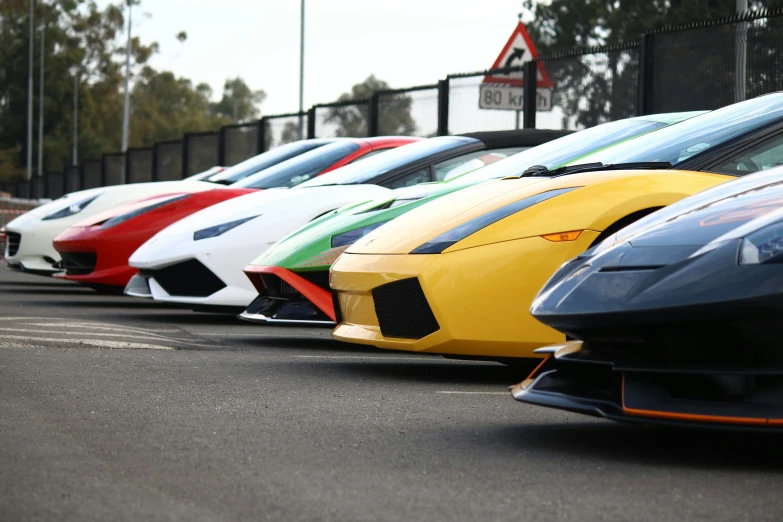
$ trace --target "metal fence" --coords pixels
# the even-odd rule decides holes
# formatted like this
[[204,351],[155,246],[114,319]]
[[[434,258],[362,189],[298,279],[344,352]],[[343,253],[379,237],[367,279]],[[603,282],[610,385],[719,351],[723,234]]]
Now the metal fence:
[[[33,180],[1,185],[0,189],[19,197],[56,197],[76,190],[125,183],[182,179],[217,165],[230,166],[272,148],[305,137],[404,135],[430,136],[519,128],[581,129],[607,121],[643,114],[718,108],[734,102],[783,89],[783,7],[674,27],[663,27],[641,36],[638,40],[556,54],[545,54],[521,67],[450,75],[435,84],[376,92],[366,99],[315,105],[305,112],[265,116],[257,121],[226,126],[216,131],[186,134],[181,140],[156,143],[146,148],[128,149],[127,154],[113,153]],[[480,99],[489,96],[508,96],[507,103],[491,108]],[[543,71],[551,80],[552,88],[536,88]],[[517,80],[516,87],[508,85],[508,79]]]

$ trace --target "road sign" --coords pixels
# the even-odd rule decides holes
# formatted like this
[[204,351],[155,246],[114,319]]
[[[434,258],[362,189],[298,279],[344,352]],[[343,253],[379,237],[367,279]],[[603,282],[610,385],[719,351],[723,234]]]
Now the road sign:
[[[512,110],[520,111],[524,110],[523,96],[524,92],[524,88],[497,83],[481,83],[480,88],[479,109]],[[551,111],[552,89],[544,88],[538,88],[536,99],[536,110],[541,111]]]
[[[505,73],[496,73],[485,76],[480,87],[480,96],[479,109],[514,110],[519,111],[523,110],[524,76],[522,70]],[[511,36],[493,64],[492,69],[496,69],[519,66],[538,57],[537,51],[524,25],[520,21]],[[537,110],[542,111],[551,110],[551,104],[553,84],[542,62],[537,62]]]

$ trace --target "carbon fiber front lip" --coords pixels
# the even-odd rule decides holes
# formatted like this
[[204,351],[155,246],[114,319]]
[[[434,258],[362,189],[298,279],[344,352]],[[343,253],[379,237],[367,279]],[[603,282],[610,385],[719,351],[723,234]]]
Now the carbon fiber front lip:
[[562,410],[628,424],[664,426],[670,427],[709,430],[752,432],[783,432],[783,425],[768,424],[763,426],[748,424],[709,422],[700,422],[639,416],[631,416],[624,413],[619,405],[611,402],[583,398],[578,396],[551,392],[544,392],[535,390],[536,382],[543,376],[559,370],[552,370],[537,375],[535,379],[528,379],[510,387],[511,395],[515,400],[528,404]]
[[261,324],[278,324],[295,325],[299,324],[304,325],[335,326],[336,323],[329,321],[301,320],[288,320],[268,318],[262,314],[256,314],[244,312],[237,316],[239,319],[250,322]]

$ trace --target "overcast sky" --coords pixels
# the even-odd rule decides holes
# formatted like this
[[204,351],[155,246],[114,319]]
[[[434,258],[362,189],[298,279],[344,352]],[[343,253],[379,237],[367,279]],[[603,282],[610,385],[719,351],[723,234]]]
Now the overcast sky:
[[[517,0],[306,0],[305,106],[332,101],[372,73],[395,87],[434,83],[448,73],[482,70],[490,67],[515,27],[522,2]],[[218,96],[227,77],[240,76],[254,89],[263,89],[268,96],[261,110],[266,114],[297,111],[298,107],[299,33],[300,0],[141,0],[141,6],[134,9],[134,32],[146,43],[158,41],[162,50],[151,62],[158,69],[168,69],[197,83],[208,82]],[[186,31],[189,39],[181,45],[174,36],[180,31]]]

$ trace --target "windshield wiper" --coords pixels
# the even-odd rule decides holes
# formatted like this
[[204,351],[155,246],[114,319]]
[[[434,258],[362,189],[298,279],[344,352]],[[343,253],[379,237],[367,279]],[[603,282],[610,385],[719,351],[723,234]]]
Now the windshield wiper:
[[585,169],[601,168],[605,165],[599,162],[589,163],[560,167],[550,171],[546,166],[540,165],[531,166],[523,172],[522,177],[533,176],[547,176],[545,177],[567,174],[576,171],[581,171]]
[[599,162],[565,166],[548,172],[541,175],[554,176],[558,176],[579,173],[597,171],[605,171],[631,169],[665,169],[670,168],[673,164],[665,162],[631,162],[611,164],[604,164]]

